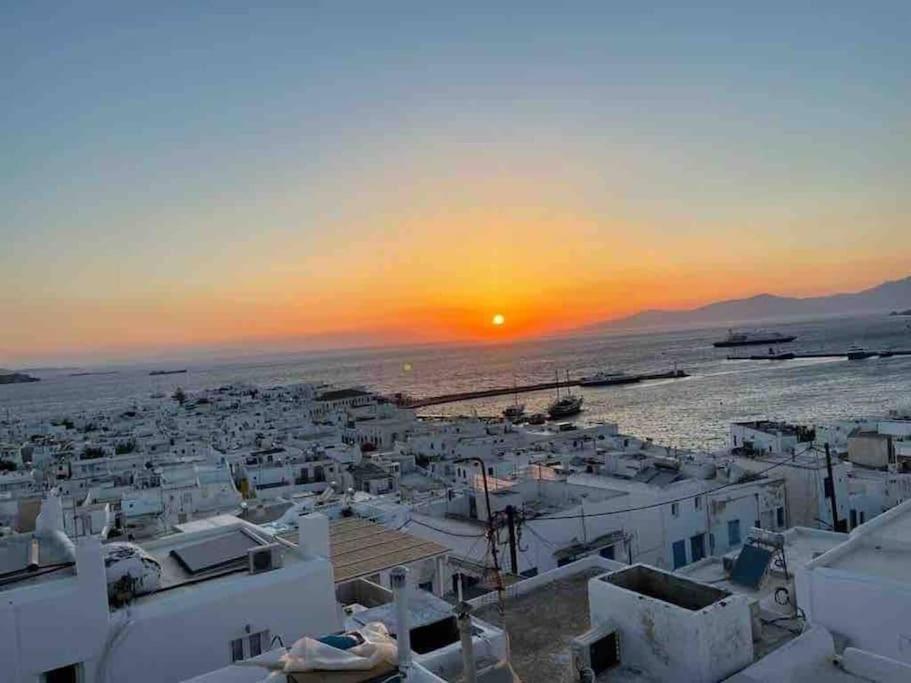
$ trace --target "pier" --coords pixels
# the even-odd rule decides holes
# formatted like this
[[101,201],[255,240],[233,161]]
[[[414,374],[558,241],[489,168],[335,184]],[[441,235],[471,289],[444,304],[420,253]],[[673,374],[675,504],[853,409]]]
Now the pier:
[[[494,397],[520,393],[527,393],[581,385],[579,380],[545,382],[525,385],[501,387],[419,398],[413,398],[398,394],[394,397],[396,404],[402,407],[418,408],[480,398]],[[688,377],[688,373],[682,370],[672,370],[664,372],[648,373],[628,376],[631,381],[626,384],[652,380],[677,379]],[[596,388],[603,388],[616,385],[606,385]]]
[[[836,358],[843,358],[847,359],[850,356],[848,351],[842,352],[824,352],[806,353],[792,352],[771,354],[737,355],[727,355],[726,360],[772,360],[783,361],[795,359]],[[882,358],[886,358],[894,356],[907,356],[911,355],[911,350],[885,350],[881,351],[868,351],[868,358],[878,357]]]

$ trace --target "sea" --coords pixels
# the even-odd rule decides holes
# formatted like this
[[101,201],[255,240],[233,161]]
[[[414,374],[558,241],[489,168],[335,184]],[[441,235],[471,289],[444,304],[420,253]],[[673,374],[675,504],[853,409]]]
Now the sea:
[[[828,359],[742,361],[725,359],[732,353],[764,352],[765,348],[715,349],[711,343],[725,336],[728,330],[716,327],[673,331],[625,332],[480,345],[444,345],[245,356],[241,358],[215,358],[179,364],[142,364],[84,368],[48,368],[28,370],[40,383],[0,385],[0,418],[42,419],[151,403],[181,387],[188,392],[236,383],[265,387],[301,382],[325,382],[343,386],[358,385],[383,393],[400,392],[417,397],[552,381],[555,376],[577,378],[600,370],[639,373],[665,371],[678,367],[691,375],[687,378],[611,387],[573,389],[584,394],[584,411],[576,421],[586,424],[615,421],[623,432],[679,448],[712,449],[725,445],[730,422],[765,418],[813,425],[837,419],[874,415],[911,405],[911,355],[855,361]],[[911,350],[911,318],[895,316],[868,316],[779,323],[765,328],[798,336],[796,341],[781,348],[796,352],[842,352],[856,344],[872,350]],[[429,407],[420,411],[421,415],[463,415],[496,416],[515,399],[510,395]],[[519,395],[528,412],[542,412],[554,396],[553,390]],[[152,376],[151,369],[185,369],[187,373]]]

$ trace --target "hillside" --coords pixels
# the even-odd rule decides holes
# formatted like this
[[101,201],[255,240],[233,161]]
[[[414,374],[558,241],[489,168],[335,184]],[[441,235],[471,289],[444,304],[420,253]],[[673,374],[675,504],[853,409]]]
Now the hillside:
[[604,328],[640,328],[703,324],[709,325],[751,321],[865,313],[879,313],[888,314],[892,311],[907,309],[911,303],[911,276],[898,280],[885,282],[875,287],[857,292],[836,294],[827,296],[800,298],[762,294],[743,299],[726,300],[687,310],[646,310],[627,317],[598,323],[587,328],[592,331]]

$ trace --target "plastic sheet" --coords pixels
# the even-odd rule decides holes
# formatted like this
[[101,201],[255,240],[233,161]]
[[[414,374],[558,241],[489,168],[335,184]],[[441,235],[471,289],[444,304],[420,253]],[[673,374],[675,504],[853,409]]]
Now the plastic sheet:
[[395,665],[397,661],[397,648],[395,639],[390,635],[384,624],[372,621],[357,632],[363,637],[364,642],[347,650],[342,650],[309,637],[304,637],[295,642],[286,652],[265,653],[254,660],[236,663],[245,666],[258,666],[274,672],[264,681],[283,680],[275,674],[303,673],[315,671],[368,671],[382,665]]
[[384,662],[394,664],[397,658],[396,642],[389,634],[384,624],[377,622],[368,624],[358,632],[365,638],[363,643],[347,650],[341,650],[306,636],[297,641],[283,658],[285,673],[316,671],[369,671]]

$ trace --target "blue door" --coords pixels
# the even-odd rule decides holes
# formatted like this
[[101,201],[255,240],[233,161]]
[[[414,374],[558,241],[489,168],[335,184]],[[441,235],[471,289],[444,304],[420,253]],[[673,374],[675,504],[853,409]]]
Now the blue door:
[[705,557],[704,535],[700,534],[691,537],[691,554],[693,562],[699,561]]
[[740,523],[740,519],[728,520],[728,543],[729,547],[739,546],[741,542]]
[[673,543],[673,559],[674,569],[687,565],[686,554],[686,548],[684,539]]

